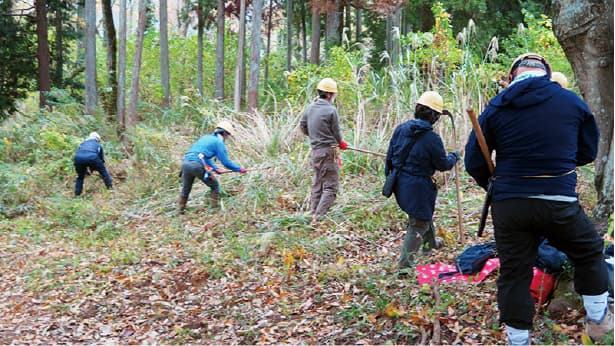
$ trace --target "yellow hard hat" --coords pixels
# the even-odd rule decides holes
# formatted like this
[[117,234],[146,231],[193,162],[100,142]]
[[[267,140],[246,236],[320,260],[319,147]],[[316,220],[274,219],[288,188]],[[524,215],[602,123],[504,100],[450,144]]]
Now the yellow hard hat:
[[536,60],[540,62],[545,68],[548,75],[552,74],[551,73],[551,69],[550,65],[543,56],[538,54],[529,52],[530,53],[525,53],[520,55],[514,59],[510,67],[509,72],[509,81],[513,81],[513,75],[514,71],[518,68],[522,61],[529,60]]
[[221,129],[225,131],[230,134],[232,134],[234,131],[233,125],[229,121],[225,120],[223,120],[219,122],[216,127]]
[[322,90],[320,91],[328,92],[337,93],[338,91],[336,82],[331,78],[324,78],[319,82],[317,86],[317,90]]
[[417,103],[428,107],[433,110],[439,113],[442,113],[443,105],[443,99],[438,92],[434,91],[426,91],[418,99]]
[[99,142],[101,141],[101,137],[98,133],[94,131],[89,134],[88,139],[94,139],[98,141]]
[[568,80],[566,76],[562,73],[558,71],[552,73],[551,80],[557,82],[561,87],[566,88],[568,87]]

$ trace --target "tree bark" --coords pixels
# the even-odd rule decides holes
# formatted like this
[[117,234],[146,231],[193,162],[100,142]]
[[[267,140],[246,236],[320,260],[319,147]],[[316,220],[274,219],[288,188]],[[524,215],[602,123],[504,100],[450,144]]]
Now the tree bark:
[[46,0],[36,0],[35,4],[37,28],[37,49],[38,71],[39,103],[40,108],[46,108],[46,93],[50,91],[51,86],[50,75],[50,62],[48,38],[47,23],[47,15]]
[[146,23],[146,0],[139,0],[138,15],[138,23],[136,32],[135,53],[134,51],[133,64],[131,90],[130,100],[126,125],[128,129],[134,129],[138,119],[137,109],[139,97],[139,85],[141,61],[143,48],[144,34]]
[[351,26],[352,28],[351,17],[351,6],[350,2],[349,2],[345,4],[345,14],[344,18],[345,18],[344,26],[346,29],[346,33],[347,39],[350,43],[352,40],[352,34],[351,36],[352,31]]
[[287,16],[287,46],[286,67],[286,71],[291,71],[292,53],[292,32],[293,10],[293,4],[292,0],[287,0],[287,10],[286,8]]
[[241,110],[241,106],[243,95],[243,85],[245,85],[245,57],[244,59],[245,51],[245,29],[246,21],[245,17],[246,7],[246,0],[240,0],[239,34],[238,41],[238,51],[236,69],[235,79],[234,98],[234,109],[237,113]]
[[340,39],[339,31],[340,21],[340,14],[338,10],[340,0],[329,0],[327,4],[326,23],[325,42],[325,46],[326,52],[333,46],[339,45]]
[[86,26],[85,49],[85,105],[86,113],[90,114],[94,114],[97,104],[96,50],[96,0],[85,0],[85,22]]
[[307,38],[306,17],[306,10],[305,1],[301,1],[301,27],[302,49],[302,56],[303,64],[307,64]]
[[105,24],[105,31],[107,43],[107,58],[108,80],[108,84],[111,89],[111,93],[109,101],[110,109],[105,110],[110,114],[117,102],[117,51],[116,32],[113,17],[111,0],[103,0],[102,2],[104,22]]
[[312,29],[311,36],[310,63],[318,65],[320,61],[320,17],[320,11],[316,6],[312,5],[312,18],[311,25]]
[[572,66],[580,90],[584,99],[594,114],[600,130],[600,138],[597,158],[595,164],[595,185],[598,197],[594,215],[598,217],[606,217],[613,212],[613,134],[613,98],[614,84],[613,75],[614,71],[613,64],[613,0],[559,0],[555,2],[556,11],[553,21],[554,32]]
[[264,73],[264,82],[266,86],[268,84],[269,70],[269,60],[271,40],[272,19],[273,15],[273,0],[269,0],[269,9],[267,19],[268,17],[267,30],[267,41],[265,53],[265,59],[264,64],[265,62]]
[[355,13],[356,17],[356,33],[355,33],[357,42],[358,41],[361,41],[362,37],[362,10],[358,8],[357,8]]
[[170,87],[169,57],[168,34],[168,15],[167,0],[160,0],[160,30],[159,28],[160,36],[160,65],[161,81],[163,92],[163,97],[162,104],[163,108],[167,108],[169,106],[171,94]]
[[199,0],[196,11],[197,13],[197,89],[201,97],[205,96],[204,95],[203,84],[203,36],[204,26],[203,9],[201,4]]
[[216,17],[217,25],[216,57],[215,78],[215,97],[219,100],[224,100],[224,52],[225,8],[225,0],[218,0],[217,5],[217,13]]
[[260,55],[261,51],[261,23],[263,0],[253,0],[253,20],[251,34],[250,61],[249,83],[248,88],[248,109],[251,113],[256,112],[258,106],[259,84]]
[[63,88],[63,70],[64,66],[63,27],[62,9],[59,5],[55,12],[55,41],[54,46],[55,54],[55,58],[54,83],[56,87]]
[[126,48],[127,28],[126,15],[127,17],[126,0],[119,0],[119,41],[118,64],[118,75],[117,98],[117,110],[118,132],[119,136],[123,136],[126,123],[125,114],[125,96],[126,74]]

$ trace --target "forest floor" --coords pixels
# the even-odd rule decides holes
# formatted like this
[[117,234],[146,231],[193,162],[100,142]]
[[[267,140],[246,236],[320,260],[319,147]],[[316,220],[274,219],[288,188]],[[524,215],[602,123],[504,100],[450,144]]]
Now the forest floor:
[[[307,214],[310,174],[307,145],[299,143],[282,152],[255,149],[261,136],[255,136],[254,144],[229,143],[231,156],[252,169],[274,162],[276,168],[219,177],[224,193],[220,209],[211,209],[206,185],[196,182],[184,215],[178,213],[176,198],[182,184],[176,175],[179,163],[172,160],[194,137],[190,129],[142,129],[137,161],[112,155],[107,165],[114,179],[114,190],[107,191],[97,175],[86,178],[84,196],[73,198],[72,145],[62,145],[64,126],[50,127],[48,119],[61,121],[43,116],[41,131],[32,123],[7,129],[22,141],[34,138],[27,133],[39,131],[47,142],[34,146],[5,137],[13,161],[0,165],[0,182],[8,188],[1,195],[26,201],[14,208],[0,209],[0,344],[96,343],[101,344],[506,344],[506,338],[498,319],[496,296],[497,269],[480,283],[461,282],[419,285],[415,271],[401,277],[395,268],[405,230],[406,216],[396,205],[394,198],[386,199],[380,195],[383,177],[381,159],[347,151],[342,153],[341,188],[335,204],[325,221],[312,225]],[[475,237],[484,192],[460,169],[464,242],[460,244],[455,183],[452,171],[437,176],[440,187],[435,216],[438,235],[446,240],[446,247],[419,258],[416,264],[451,263],[468,246],[494,239],[490,222],[483,238]],[[557,318],[548,315],[545,305],[536,307],[532,344],[578,344],[582,342],[584,310],[573,308]],[[593,171],[580,171],[579,191],[587,209],[591,209]],[[29,155],[30,148],[45,148],[45,155]],[[71,126],[83,126],[69,118],[66,122]]]

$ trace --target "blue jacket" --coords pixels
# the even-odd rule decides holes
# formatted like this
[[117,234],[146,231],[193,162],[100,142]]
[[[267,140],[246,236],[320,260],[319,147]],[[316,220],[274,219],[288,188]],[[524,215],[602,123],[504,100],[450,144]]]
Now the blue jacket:
[[102,147],[99,142],[95,139],[88,139],[83,141],[78,148],[77,152],[74,157],[74,162],[91,162],[97,160],[101,160],[104,164],[104,151]]
[[[587,105],[573,92],[563,88],[557,83],[549,80],[548,76],[525,79],[512,85],[494,97],[478,119],[490,152],[496,151],[494,192],[493,199],[525,198],[538,195],[557,195],[575,197],[576,177],[575,168],[591,162],[596,158],[599,135],[597,124]],[[481,187],[486,188],[488,183],[489,171],[473,131],[465,147],[465,168]],[[546,175],[550,177],[535,177]]]
[[204,156],[204,160],[206,164],[212,167],[212,169],[217,170],[218,168],[212,159],[215,157],[227,168],[233,171],[239,171],[241,167],[237,164],[229,159],[224,142],[221,135],[210,134],[201,137],[198,141],[193,144],[185,154],[184,161],[194,161],[201,162],[198,156],[201,152]]
[[[453,153],[446,153],[440,136],[434,132],[431,124],[425,120],[414,119],[397,126],[390,141],[385,164],[385,175],[394,167],[401,169],[394,191],[397,203],[408,215],[419,220],[432,220],[437,194],[437,187],[431,178],[437,170],[442,171],[449,170],[455,165],[457,158]],[[414,142],[406,160],[401,162],[402,150],[410,143]]]

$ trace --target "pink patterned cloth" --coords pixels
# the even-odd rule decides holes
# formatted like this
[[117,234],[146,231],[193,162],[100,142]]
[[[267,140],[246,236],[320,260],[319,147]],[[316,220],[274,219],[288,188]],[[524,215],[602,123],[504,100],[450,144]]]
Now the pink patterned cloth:
[[461,281],[471,283],[477,283],[481,282],[492,272],[500,266],[499,258],[492,258],[487,260],[483,268],[479,273],[468,275],[457,273],[449,275],[442,279],[438,278],[439,274],[452,272],[456,271],[456,266],[442,263],[438,263],[418,266],[415,267],[418,281],[419,284],[430,284],[436,282],[450,282]]

